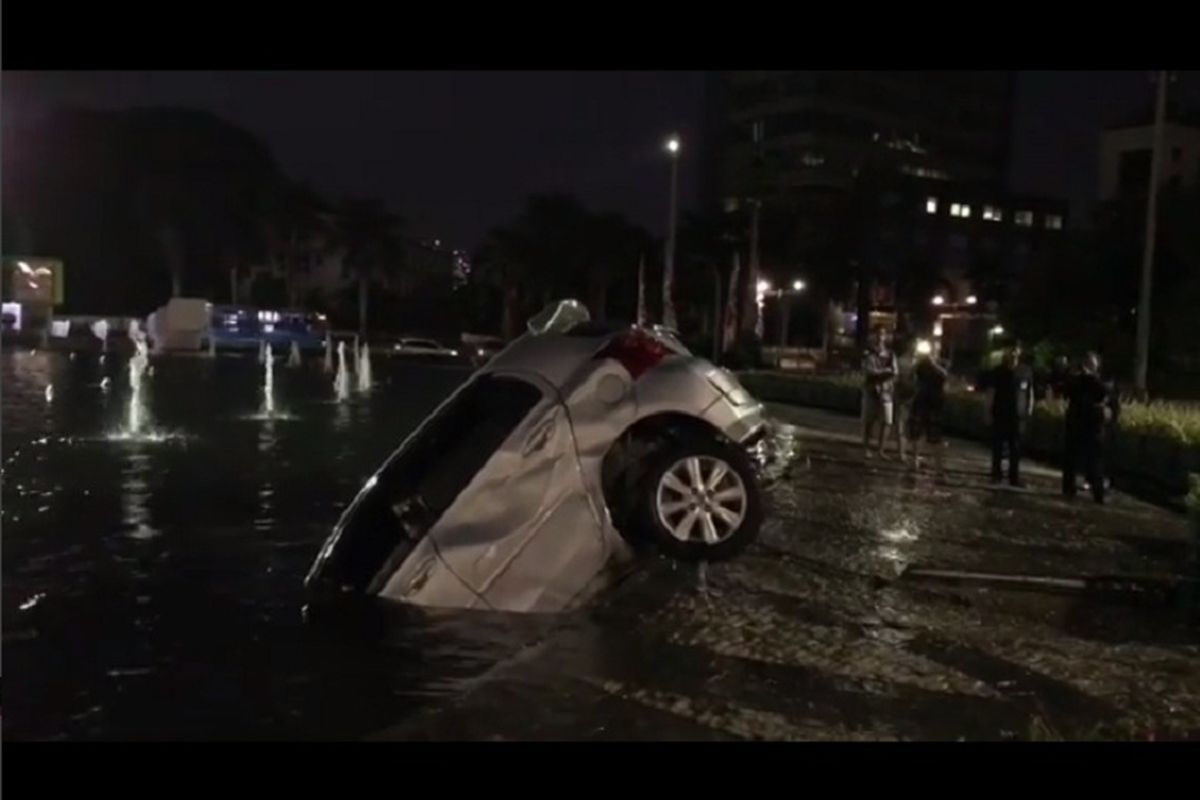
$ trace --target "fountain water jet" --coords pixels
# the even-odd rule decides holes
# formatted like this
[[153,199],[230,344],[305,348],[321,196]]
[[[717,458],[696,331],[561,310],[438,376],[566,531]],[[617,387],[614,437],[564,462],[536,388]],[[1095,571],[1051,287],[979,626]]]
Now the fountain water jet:
[[297,342],[293,340],[291,344],[290,354],[288,359],[287,366],[293,368],[300,367],[302,363],[300,350]]
[[332,343],[330,334],[327,331],[325,339],[325,351],[323,368],[326,373],[329,373],[333,371],[333,356]]
[[357,378],[358,390],[361,392],[369,392],[372,386],[372,380],[369,348],[369,344],[364,343],[359,354],[359,358],[357,366]]
[[264,397],[262,413],[269,418],[275,416],[274,388],[274,370],[273,366],[274,360],[272,349],[270,345],[264,343],[263,359],[264,369]]
[[[130,394],[125,427],[104,436],[106,440],[139,443],[155,443],[188,438],[184,434],[160,431],[151,428],[145,393],[146,379],[154,373],[149,361],[149,345],[145,333],[141,331],[135,320],[131,321],[128,335],[134,345],[135,353],[129,362],[128,375]],[[107,392],[111,382],[107,376],[102,379],[100,386],[102,392]]]
[[345,342],[338,342],[338,368],[334,383],[336,396],[338,402],[343,402],[347,400],[350,394],[349,377],[346,361]]
[[144,336],[140,335],[140,331],[135,326],[131,328],[130,334],[134,341],[135,353],[129,363],[129,380],[131,392],[127,421],[127,435],[132,438],[141,435],[146,418],[143,395],[143,379],[148,367],[148,346]]

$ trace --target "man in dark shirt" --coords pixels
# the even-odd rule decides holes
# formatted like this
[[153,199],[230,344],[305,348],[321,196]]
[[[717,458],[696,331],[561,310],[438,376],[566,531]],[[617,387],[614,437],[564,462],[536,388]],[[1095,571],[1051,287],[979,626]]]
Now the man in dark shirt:
[[929,444],[933,452],[936,475],[939,480],[944,480],[944,458],[945,448],[942,438],[942,422],[945,399],[945,385],[949,371],[938,359],[936,345],[923,341],[918,344],[916,365],[913,371],[914,393],[909,420],[908,434],[913,444],[913,456],[912,465],[914,470],[920,469],[920,452],[922,439]]
[[1019,465],[1023,430],[1034,405],[1033,375],[1028,365],[1020,363],[1020,345],[1015,345],[1005,353],[1002,363],[991,372],[988,382],[992,393],[990,412],[992,439],[992,482],[999,482],[1003,479],[1002,462],[1006,449],[1008,458],[1008,479],[1011,486],[1021,486]]
[[1112,393],[1099,376],[1100,364],[1099,357],[1094,353],[1088,353],[1083,360],[1080,371],[1069,381],[1067,388],[1068,405],[1065,423],[1065,440],[1066,450],[1063,461],[1062,490],[1066,497],[1073,498],[1077,491],[1075,479],[1077,469],[1081,463],[1094,499],[1097,503],[1104,503],[1106,486],[1103,468],[1103,447],[1106,427],[1118,414],[1116,395]]

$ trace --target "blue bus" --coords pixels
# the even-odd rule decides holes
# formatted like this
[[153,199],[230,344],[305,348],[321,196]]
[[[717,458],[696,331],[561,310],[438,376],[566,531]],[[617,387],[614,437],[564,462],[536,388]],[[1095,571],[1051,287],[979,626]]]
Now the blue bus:
[[214,305],[212,309],[210,333],[217,349],[237,349],[256,350],[262,341],[266,341],[275,349],[288,350],[294,340],[302,350],[318,350],[323,348],[328,326],[325,314],[295,310],[276,310],[237,305]]

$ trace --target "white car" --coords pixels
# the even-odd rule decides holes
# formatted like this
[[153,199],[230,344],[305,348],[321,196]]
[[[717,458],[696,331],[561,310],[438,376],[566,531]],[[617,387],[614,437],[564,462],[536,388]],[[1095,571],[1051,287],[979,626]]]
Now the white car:
[[764,515],[760,468],[753,455],[768,435],[764,409],[731,374],[690,353],[666,330],[634,326],[614,330],[592,325],[582,304],[565,300],[529,321],[529,330],[482,367],[432,413],[365,484],[320,551],[305,583],[313,593],[379,596],[416,605],[525,612],[555,612],[575,608],[596,594],[645,545],[680,560],[713,560],[734,557],[756,537]]
[[392,346],[392,355],[413,357],[455,359],[459,357],[459,351],[445,346],[434,340],[422,338],[410,338],[406,337],[399,340]]

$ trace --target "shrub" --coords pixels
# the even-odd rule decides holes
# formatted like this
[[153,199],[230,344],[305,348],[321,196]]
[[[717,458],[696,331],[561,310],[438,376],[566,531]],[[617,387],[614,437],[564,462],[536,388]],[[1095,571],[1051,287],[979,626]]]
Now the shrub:
[[[1116,470],[1151,477],[1177,493],[1189,491],[1189,473],[1200,472],[1200,405],[1177,402],[1155,401],[1144,403],[1124,401],[1117,435],[1107,456],[1108,463]],[[742,375],[747,388],[764,399],[832,409],[852,413],[857,412],[862,379],[859,371],[825,375],[790,375],[778,372],[749,372]],[[985,409],[986,394],[972,392],[963,386],[952,383],[947,389],[944,424],[949,433],[969,438],[988,439]],[[1026,430],[1026,448],[1033,454],[1052,457],[1062,453],[1066,404],[1061,400],[1048,400],[1038,404]],[[1200,492],[1192,475],[1192,501],[1200,509]]]

